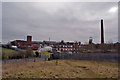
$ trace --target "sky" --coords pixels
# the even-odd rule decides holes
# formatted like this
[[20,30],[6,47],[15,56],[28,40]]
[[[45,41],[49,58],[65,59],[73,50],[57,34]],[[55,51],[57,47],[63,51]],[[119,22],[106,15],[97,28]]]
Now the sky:
[[118,3],[116,2],[3,2],[2,5],[2,43],[6,43],[10,41],[11,40],[21,39],[26,40],[27,35],[29,35],[33,36],[33,40],[41,41],[44,40],[49,40],[49,36],[51,40],[62,41],[60,40],[71,41],[80,41],[83,43],[88,43],[89,36],[90,37],[92,37],[94,43],[100,43],[100,20],[103,19],[104,21],[105,41],[106,42],[117,42],[118,40]]

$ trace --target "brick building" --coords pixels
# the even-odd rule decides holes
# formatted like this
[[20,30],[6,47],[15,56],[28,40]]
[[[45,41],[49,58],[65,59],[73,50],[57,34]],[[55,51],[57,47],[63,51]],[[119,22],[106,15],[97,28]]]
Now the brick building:
[[21,48],[24,49],[29,47],[30,48],[34,50],[38,50],[39,47],[43,48],[43,47],[47,46],[51,46],[52,47],[52,51],[54,52],[69,53],[77,53],[79,51],[79,47],[80,47],[78,43],[79,42],[65,42],[62,40],[61,42],[51,41],[42,41],[44,42],[36,41],[32,41],[32,36],[27,36],[27,41],[23,40],[16,40],[11,42],[10,44],[19,47],[17,48]]
[[32,36],[27,36],[27,41],[23,40],[15,40],[10,42],[10,45],[13,45],[18,47],[19,48],[23,48],[24,49],[29,47],[32,48],[33,46],[32,45],[37,43],[33,42],[32,41]]
[[77,53],[79,48],[79,46],[77,42],[61,42],[63,41],[60,42],[53,45],[53,51],[57,51],[63,53]]

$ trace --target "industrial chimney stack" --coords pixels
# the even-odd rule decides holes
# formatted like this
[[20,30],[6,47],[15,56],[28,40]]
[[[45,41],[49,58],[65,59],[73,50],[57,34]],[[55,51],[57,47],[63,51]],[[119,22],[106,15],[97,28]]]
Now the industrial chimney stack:
[[28,34],[27,38],[27,42],[30,44],[32,41],[32,36],[29,36]]
[[101,19],[101,44],[104,44],[104,32],[103,23],[103,19]]

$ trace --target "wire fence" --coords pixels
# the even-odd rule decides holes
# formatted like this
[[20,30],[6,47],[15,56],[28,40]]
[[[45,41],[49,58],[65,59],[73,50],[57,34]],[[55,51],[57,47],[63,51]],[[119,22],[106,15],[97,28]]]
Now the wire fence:
[[117,53],[111,54],[113,53],[76,53],[72,54],[61,54],[57,55],[59,54],[54,54],[54,58],[61,59],[68,59],[81,60],[89,60],[102,61],[107,61],[114,62],[118,62],[119,55]]

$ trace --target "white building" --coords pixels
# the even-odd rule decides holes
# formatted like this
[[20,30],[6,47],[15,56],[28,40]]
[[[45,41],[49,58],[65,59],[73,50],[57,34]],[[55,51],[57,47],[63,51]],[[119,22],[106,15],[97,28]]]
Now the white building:
[[46,46],[42,48],[40,46],[38,49],[39,52],[44,51],[52,51],[52,47],[50,46]]

